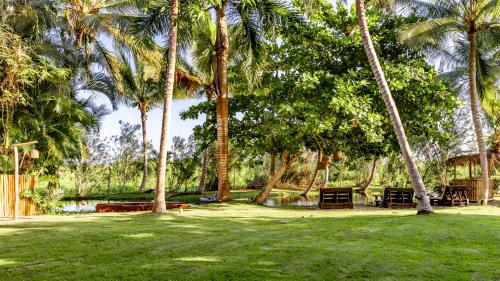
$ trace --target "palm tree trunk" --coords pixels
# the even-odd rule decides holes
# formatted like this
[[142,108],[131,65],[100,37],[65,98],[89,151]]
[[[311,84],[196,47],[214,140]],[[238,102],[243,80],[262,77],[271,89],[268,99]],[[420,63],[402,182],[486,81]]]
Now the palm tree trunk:
[[286,171],[294,161],[294,160],[290,159],[290,155],[288,151],[284,150],[281,154],[281,159],[280,164],[278,169],[273,175],[270,179],[268,183],[264,186],[256,197],[255,199],[256,203],[261,205],[265,202],[274,186],[276,185]]
[[141,117],[142,134],[143,154],[143,175],[141,185],[139,189],[139,192],[144,192],[147,181],[148,173],[148,160],[147,139],[147,115],[146,111],[142,105],[140,109]]
[[165,179],[166,173],[167,151],[168,134],[171,111],[176,62],[177,44],[177,21],[179,10],[179,0],[171,0],[171,13],[169,21],[170,28],[169,33],[169,46],[167,66],[165,91],[162,124],[160,149],[158,162],[157,178],[155,198],[153,206],[153,212],[157,212],[162,213],[166,212],[165,197]]
[[315,182],[318,174],[319,168],[322,158],[322,150],[320,149],[317,156],[318,157],[317,162],[313,176],[306,190],[301,193],[300,195],[302,196],[306,196],[311,189]]
[[389,88],[372,42],[368,28],[365,13],[365,6],[363,0],[356,0],[356,7],[359,27],[365,51],[367,55],[368,59],[388,112],[400,147],[410,176],[411,181],[415,191],[415,196],[418,201],[418,210],[417,214],[425,214],[432,213],[433,210],[422,179],[418,171],[417,166],[413,158],[412,152],[406,137],[403,125],[400,119],[399,114]]
[[470,32],[468,35],[470,44],[469,65],[469,74],[470,96],[470,103],[473,123],[479,150],[481,171],[482,171],[482,183],[483,188],[482,193],[481,204],[487,205],[489,192],[489,171],[486,147],[483,135],[479,110],[479,100],[477,90],[477,37],[477,32]]
[[229,46],[228,27],[226,12],[227,0],[222,0],[219,6],[216,7],[217,34],[216,41],[217,62],[216,65],[216,83],[217,101],[216,105],[217,117],[217,162],[218,184],[218,190],[217,197],[219,201],[228,201],[230,198],[228,168],[228,117],[229,115],[228,100],[227,67]]

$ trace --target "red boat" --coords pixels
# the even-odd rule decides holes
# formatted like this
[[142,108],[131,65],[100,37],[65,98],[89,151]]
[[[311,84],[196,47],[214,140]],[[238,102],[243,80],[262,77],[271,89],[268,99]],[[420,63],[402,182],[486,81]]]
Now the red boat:
[[[153,207],[153,202],[124,202],[122,203],[104,203],[96,205],[96,212],[123,212],[144,211],[152,211]],[[166,209],[174,209],[181,208],[181,209],[189,207],[189,205],[185,203],[177,202],[166,202]]]

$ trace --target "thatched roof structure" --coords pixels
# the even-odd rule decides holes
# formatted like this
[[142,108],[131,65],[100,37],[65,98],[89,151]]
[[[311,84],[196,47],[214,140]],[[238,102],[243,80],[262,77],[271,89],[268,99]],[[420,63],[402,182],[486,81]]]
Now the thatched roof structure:
[[[479,165],[480,163],[480,159],[479,154],[470,154],[466,155],[462,155],[454,157],[451,158],[446,161],[447,165],[456,166],[461,166],[471,164],[475,165]],[[496,164],[500,163],[500,143],[497,143],[493,149],[488,150],[488,161],[490,166],[496,165]]]

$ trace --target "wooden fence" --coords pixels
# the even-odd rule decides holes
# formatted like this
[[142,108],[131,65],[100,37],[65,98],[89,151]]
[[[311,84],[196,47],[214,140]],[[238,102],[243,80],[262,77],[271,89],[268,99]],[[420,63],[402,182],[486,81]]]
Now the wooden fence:
[[[480,193],[482,192],[482,179],[453,179],[450,184],[453,185],[462,185],[467,186],[471,188],[468,192],[467,190],[467,195],[468,199],[472,202],[477,202],[480,197]],[[493,179],[490,179],[489,185],[488,200],[492,200],[493,198]]]
[[[15,193],[14,179],[14,175],[10,175],[0,174],[0,217],[11,217],[14,215]],[[19,196],[18,215],[23,216],[29,216],[35,214],[35,206],[34,201],[30,198],[24,198],[23,194],[25,193],[25,190],[29,189],[33,191],[35,187],[36,180],[35,176],[28,175],[19,175]]]

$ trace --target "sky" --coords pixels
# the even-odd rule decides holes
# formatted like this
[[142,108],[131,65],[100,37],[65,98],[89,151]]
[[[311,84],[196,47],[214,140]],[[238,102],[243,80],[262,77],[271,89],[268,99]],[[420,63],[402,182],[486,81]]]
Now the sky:
[[[205,117],[201,116],[198,120],[181,120],[180,115],[181,112],[186,110],[191,106],[199,103],[203,101],[202,99],[198,100],[191,100],[173,101],[172,114],[170,124],[170,129],[168,148],[170,149],[172,142],[171,140],[173,136],[179,136],[185,138],[189,137],[192,133],[195,126],[203,123]],[[138,109],[134,108],[129,108],[121,105],[118,110],[114,111],[103,118],[100,131],[101,138],[108,137],[108,138],[114,135],[119,135],[120,131],[119,120],[133,124],[140,124],[140,114]],[[162,108],[157,108],[150,111],[147,123],[148,135],[148,139],[152,142],[154,147],[159,150],[162,122]],[[141,139],[142,132],[139,130],[137,137]]]

